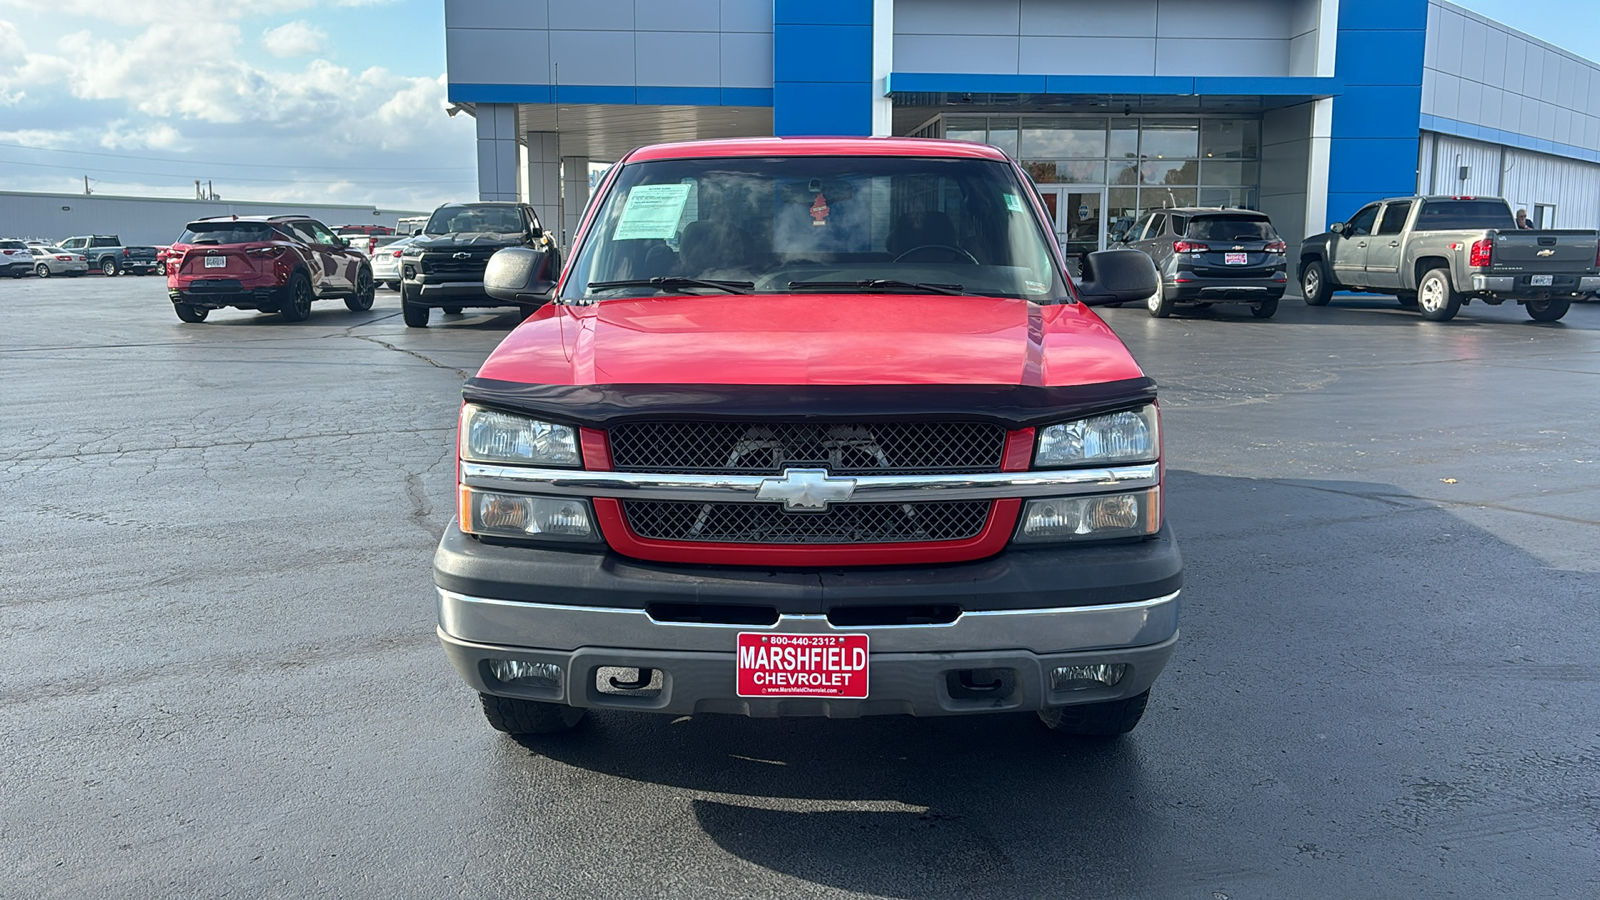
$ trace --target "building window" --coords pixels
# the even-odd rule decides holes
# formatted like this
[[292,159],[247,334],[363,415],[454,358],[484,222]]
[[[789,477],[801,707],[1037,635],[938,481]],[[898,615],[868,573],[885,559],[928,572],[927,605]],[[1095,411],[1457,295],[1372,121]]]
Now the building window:
[[1555,218],[1556,206],[1552,204],[1535,204],[1531,218],[1535,228],[1540,229],[1554,229]]

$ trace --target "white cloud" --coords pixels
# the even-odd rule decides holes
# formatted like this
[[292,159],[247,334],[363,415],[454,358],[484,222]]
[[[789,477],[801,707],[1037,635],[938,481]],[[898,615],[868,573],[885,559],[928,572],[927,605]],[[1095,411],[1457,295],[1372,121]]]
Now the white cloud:
[[170,150],[175,148],[181,140],[181,135],[178,130],[164,123],[156,123],[141,127],[131,126],[127,120],[118,120],[108,124],[99,139],[100,146],[111,149],[159,149]]
[[326,32],[302,20],[297,20],[264,31],[261,42],[264,48],[275,57],[283,58],[310,54],[319,52],[325,47],[328,36]]

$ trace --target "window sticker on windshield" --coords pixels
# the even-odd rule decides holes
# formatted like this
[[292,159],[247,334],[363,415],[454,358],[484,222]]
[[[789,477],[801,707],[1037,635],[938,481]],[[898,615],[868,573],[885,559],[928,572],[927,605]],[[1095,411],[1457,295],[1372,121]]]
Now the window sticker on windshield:
[[688,199],[691,184],[679,184],[636,185],[630,191],[619,223],[612,240],[666,239],[674,237]]
[[1024,282],[1025,289],[1028,293],[1037,294],[1047,293],[1048,289],[1046,284],[1029,280]]
[[1013,212],[1023,212],[1024,208],[1021,199],[1017,194],[1009,193],[1005,193],[1003,198],[1008,209]]

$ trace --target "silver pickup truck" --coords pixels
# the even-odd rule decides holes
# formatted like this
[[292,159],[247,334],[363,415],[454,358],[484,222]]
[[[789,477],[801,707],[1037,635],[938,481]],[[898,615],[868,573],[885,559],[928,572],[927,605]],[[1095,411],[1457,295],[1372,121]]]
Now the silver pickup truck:
[[1477,299],[1494,306],[1510,300],[1522,304],[1532,319],[1555,322],[1565,315],[1572,301],[1600,288],[1600,232],[1589,230],[1519,230],[1505,199],[1433,196],[1386,199],[1366,205],[1348,221],[1331,225],[1329,232],[1306,239],[1301,248],[1299,270],[1304,299],[1309,306],[1324,306],[1338,290],[1393,294],[1404,307],[1416,307],[1423,317],[1435,321],[1451,320],[1463,305]]

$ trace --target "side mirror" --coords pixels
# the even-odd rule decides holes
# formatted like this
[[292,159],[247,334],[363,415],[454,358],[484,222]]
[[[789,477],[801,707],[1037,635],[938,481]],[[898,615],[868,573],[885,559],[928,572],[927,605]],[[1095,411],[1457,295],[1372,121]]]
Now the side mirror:
[[409,233],[412,236],[418,236],[422,235],[423,231],[421,228],[418,228]]
[[1133,249],[1112,249],[1088,254],[1083,263],[1083,276],[1078,285],[1079,297],[1085,305],[1093,306],[1146,300],[1160,288],[1160,277],[1150,256],[1141,251]]
[[1341,222],[1331,223],[1328,230],[1332,233],[1338,235],[1342,235],[1345,230],[1345,225]]
[[521,247],[508,247],[497,251],[489,260],[484,276],[484,290],[491,297],[498,300],[520,303],[542,302],[548,300],[556,285],[556,273],[552,271],[549,254],[543,250]]

